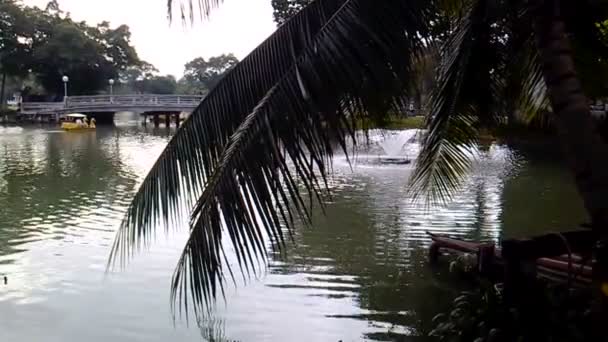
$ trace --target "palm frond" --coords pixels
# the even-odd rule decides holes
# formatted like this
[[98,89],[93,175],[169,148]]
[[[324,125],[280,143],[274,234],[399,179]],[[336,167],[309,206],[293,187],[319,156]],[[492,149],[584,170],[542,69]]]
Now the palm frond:
[[608,76],[608,38],[606,35],[606,25],[608,18],[608,2],[604,1],[588,0],[581,0],[575,4],[568,2],[560,5],[564,7],[562,11],[566,14],[564,19],[571,37],[572,45],[574,49],[574,56],[577,72],[583,84],[583,88],[586,95],[593,99],[605,97],[608,92],[608,87],[604,81]]
[[[514,3],[512,10],[513,14],[509,19],[511,28],[509,41],[508,68],[505,78],[509,84],[507,86],[509,93],[503,97],[514,102],[508,106],[516,112],[516,121],[526,124],[550,122],[551,108],[535,42],[535,38],[532,34],[532,16],[528,7],[521,4],[517,7]],[[576,52],[574,56],[578,71],[587,95],[593,97],[606,95],[607,88],[601,80],[608,78],[608,42],[602,33],[599,24],[608,18],[608,2],[583,0],[575,4],[570,2],[562,2],[562,11]]]
[[[543,73],[538,54],[536,49],[524,50],[521,51],[529,51],[529,53],[524,53],[522,57],[512,64],[515,70],[511,70],[512,74],[517,74],[516,79],[512,86],[517,89],[511,98],[515,100],[514,107],[515,115],[517,121],[525,124],[529,124],[533,122],[544,122],[548,119],[546,117],[551,110],[550,103],[545,82],[543,77]],[[533,45],[532,41],[529,45]]]
[[[428,25],[426,14],[433,13],[427,0],[388,0],[378,3],[362,0],[316,0],[283,25],[223,78],[176,133],[146,178],[128,210],[115,242],[111,261],[122,260],[149,243],[159,222],[180,221],[182,203],[190,209],[190,236],[174,274],[172,289],[175,302],[193,305],[198,313],[223,290],[225,271],[232,272],[224,252],[224,243],[229,243],[244,274],[254,274],[265,259],[267,242],[280,247],[284,242],[284,227],[289,233],[297,220],[309,221],[312,200],[324,197],[333,149],[339,145],[346,152],[346,137],[354,138],[353,129],[356,116],[366,115],[380,103],[398,104],[406,97],[413,61],[423,47],[422,40]],[[382,89],[378,92],[370,92],[366,89]]]
[[208,18],[212,10],[218,7],[224,0],[167,0],[167,12],[169,20],[172,20],[176,5],[177,4],[180,16],[184,23],[188,18],[192,23],[194,20],[197,12],[202,20]]
[[490,25],[491,21],[488,17],[488,0],[477,0],[470,3],[465,15],[460,18],[456,26],[456,30],[442,48],[442,64],[438,81],[430,100],[430,113],[427,119],[427,130],[423,143],[423,147],[418,157],[415,171],[411,177],[409,190],[414,199],[424,198],[429,204],[443,203],[449,200],[454,192],[460,185],[470,166],[472,154],[475,148],[478,134],[478,128],[481,123],[493,121],[495,115],[493,102],[496,101],[496,79],[491,73],[496,64],[496,57],[491,54],[495,51],[490,45]]
[[511,117],[510,124],[529,124],[533,122],[546,122],[550,106],[546,87],[535,41],[535,36],[530,34],[532,31],[532,16],[527,6],[519,7],[514,5],[507,15],[508,24],[506,28],[509,38],[505,47],[504,62],[503,60],[504,69],[501,75],[505,82],[502,96],[505,100],[506,115]]

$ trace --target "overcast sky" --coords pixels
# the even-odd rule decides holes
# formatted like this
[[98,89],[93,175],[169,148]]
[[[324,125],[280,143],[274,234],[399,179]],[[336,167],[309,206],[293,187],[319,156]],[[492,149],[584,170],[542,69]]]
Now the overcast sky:
[[[164,74],[172,74],[179,78],[182,74],[184,64],[198,56],[206,57],[233,52],[240,60],[276,29],[272,17],[271,0],[228,0],[212,13],[210,20],[205,22],[198,20],[192,25],[183,26],[181,20],[176,18],[171,25],[167,19],[166,0],[58,0],[63,11],[70,12],[72,18],[78,21],[84,20],[92,25],[105,20],[109,21],[113,27],[126,23],[132,31],[132,43],[136,48],[141,59],[151,63]],[[25,5],[34,5],[44,8],[49,0],[22,0]]]

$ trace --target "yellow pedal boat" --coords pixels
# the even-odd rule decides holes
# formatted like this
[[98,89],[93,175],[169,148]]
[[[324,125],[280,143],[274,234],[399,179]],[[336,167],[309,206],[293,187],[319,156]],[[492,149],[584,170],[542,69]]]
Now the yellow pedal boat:
[[92,130],[96,129],[95,119],[93,117],[89,122],[86,115],[78,113],[75,113],[66,115],[62,123],[61,128],[67,131],[75,131]]

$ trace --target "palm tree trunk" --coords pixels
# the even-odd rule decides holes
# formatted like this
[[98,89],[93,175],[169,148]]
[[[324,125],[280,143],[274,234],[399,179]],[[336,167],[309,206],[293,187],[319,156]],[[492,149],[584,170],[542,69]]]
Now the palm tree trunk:
[[572,48],[566,35],[564,23],[554,11],[552,7],[542,5],[537,10],[538,14],[535,26],[535,31],[545,79],[547,86],[559,136],[575,177],[576,183],[592,222],[594,229],[603,236],[608,232],[608,146],[603,141],[591,116],[587,99],[583,92],[581,83],[575,70]]
[[608,146],[602,139],[597,126],[592,119],[587,99],[583,92],[581,83],[575,70],[572,47],[566,34],[565,25],[559,15],[559,0],[537,0],[532,2],[536,5],[535,32],[537,46],[543,67],[544,77],[548,89],[558,134],[563,146],[568,161],[575,177],[575,181],[591,220],[593,231],[598,241],[595,251],[594,277],[600,305],[599,312],[607,313],[608,303]]

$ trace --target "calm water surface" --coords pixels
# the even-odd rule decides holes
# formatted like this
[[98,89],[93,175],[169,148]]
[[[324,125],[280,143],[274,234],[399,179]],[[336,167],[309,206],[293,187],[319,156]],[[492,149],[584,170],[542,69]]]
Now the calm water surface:
[[[431,270],[426,265],[427,231],[441,232],[473,239],[497,240],[505,236],[519,236],[551,230],[568,229],[584,220],[580,202],[566,172],[545,157],[502,146],[493,146],[481,154],[468,181],[449,206],[425,210],[424,205],[415,205],[404,195],[411,166],[369,166],[358,163],[351,169],[342,157],[336,157],[332,200],[327,208],[327,216],[316,212],[314,227],[298,230],[286,256],[275,255],[265,274],[247,284],[229,288],[226,303],[220,302],[213,315],[201,322],[173,322],[169,304],[169,280],[185,238],[183,231],[160,236],[152,249],[136,257],[125,270],[105,274],[106,260],[118,225],[134,192],[174,131],[144,129],[127,121],[114,128],[100,128],[97,132],[67,133],[46,128],[0,132],[0,274],[8,277],[8,285],[0,284],[0,341],[318,341],[407,340],[428,330],[428,321],[455,294],[448,277]],[[366,153],[380,153],[373,142]]]

